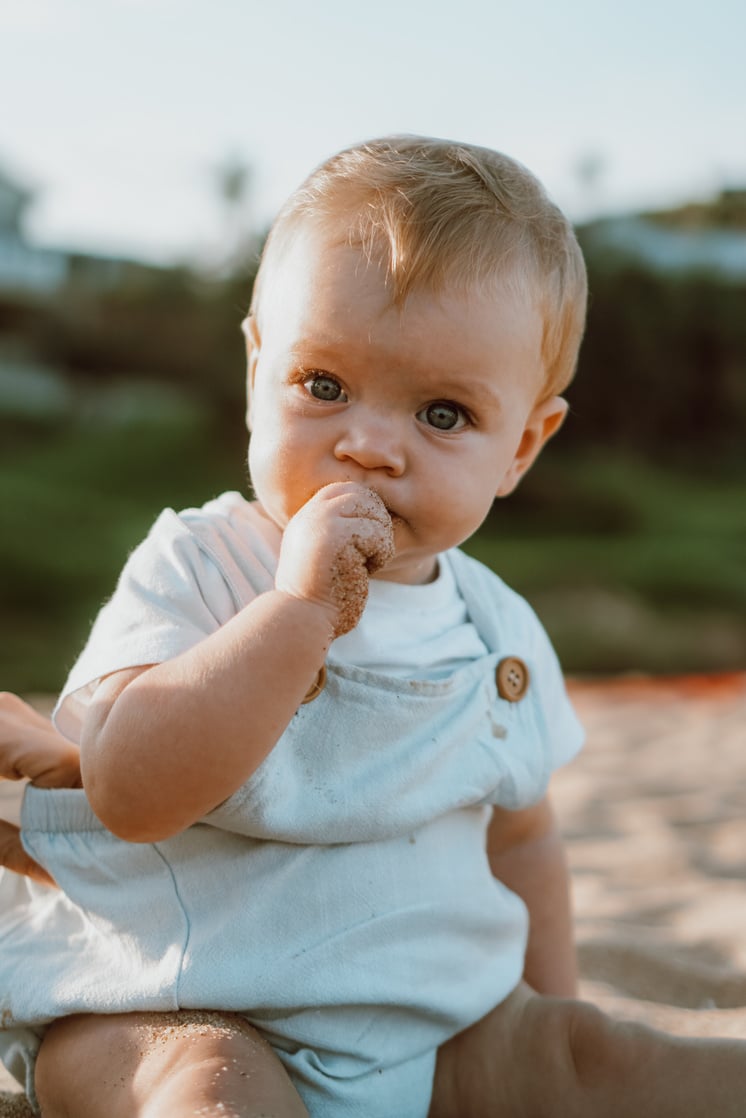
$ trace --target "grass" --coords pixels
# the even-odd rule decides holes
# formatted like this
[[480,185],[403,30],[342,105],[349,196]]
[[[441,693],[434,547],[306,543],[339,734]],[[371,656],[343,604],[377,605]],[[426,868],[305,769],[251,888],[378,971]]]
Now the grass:
[[[601,454],[570,460],[551,448],[511,500],[497,503],[487,523],[467,547],[534,603],[569,671],[580,673],[628,671],[700,671],[746,667],[746,471],[719,477],[662,469],[624,456]],[[102,602],[111,592],[127,553],[143,536],[162,507],[196,505],[227,488],[245,489],[245,455],[240,425],[230,433],[219,431],[211,418],[193,410],[154,422],[135,417],[88,414],[66,425],[45,420],[0,420],[0,609],[3,639],[0,643],[0,688],[27,691],[55,691],[60,687]]]
[[746,667],[746,472],[718,477],[675,472],[625,457],[598,454],[576,459],[549,458],[524,482],[525,490],[515,496],[516,507],[501,518],[499,504],[484,529],[466,547],[534,603],[569,670],[583,673],[637,670],[658,672],[711,671]]
[[3,639],[0,646],[0,688],[26,691],[59,689],[82,644],[101,603],[111,594],[118,574],[130,550],[143,538],[159,511],[166,506],[183,507],[201,503],[228,487],[241,488],[246,469],[238,440],[225,441],[210,419],[194,417],[171,424],[126,423],[114,425],[90,421],[64,426],[14,422],[12,430],[0,425],[0,606]]

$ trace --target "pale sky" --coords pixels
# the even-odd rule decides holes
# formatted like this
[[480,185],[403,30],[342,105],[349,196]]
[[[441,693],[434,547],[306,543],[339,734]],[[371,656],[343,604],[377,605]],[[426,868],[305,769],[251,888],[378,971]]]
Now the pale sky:
[[[215,185],[215,169],[230,158],[248,162],[254,171],[250,218],[261,228],[311,167],[343,145],[387,132],[416,132],[467,140],[505,150],[535,171],[572,218],[711,197],[724,186],[746,186],[746,4],[741,0],[449,0],[381,0],[364,6],[352,0],[0,0],[0,169],[39,191],[27,230],[36,243],[169,261],[220,255],[229,232]],[[600,161],[595,182],[582,184],[577,166],[590,158]]]

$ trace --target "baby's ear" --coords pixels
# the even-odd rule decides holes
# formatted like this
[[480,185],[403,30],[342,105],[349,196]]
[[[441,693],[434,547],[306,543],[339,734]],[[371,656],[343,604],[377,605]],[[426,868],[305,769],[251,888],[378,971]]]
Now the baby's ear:
[[252,405],[253,389],[256,371],[256,367],[260,350],[260,338],[256,318],[250,314],[244,320],[241,325],[246,340],[247,360],[247,402],[246,421],[248,430],[251,431],[252,419]]
[[513,461],[503,478],[496,495],[500,497],[506,496],[513,491],[522,477],[535,461],[545,444],[560,429],[568,410],[568,404],[562,397],[554,396],[537,405],[529,416]]

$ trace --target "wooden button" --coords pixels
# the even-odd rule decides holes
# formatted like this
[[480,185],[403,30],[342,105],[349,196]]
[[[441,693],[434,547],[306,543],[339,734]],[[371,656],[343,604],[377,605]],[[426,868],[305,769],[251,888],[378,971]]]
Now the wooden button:
[[530,678],[529,671],[524,661],[517,657],[506,657],[499,662],[496,668],[496,680],[498,693],[500,697],[509,702],[517,702],[527,693]]
[[327,675],[326,666],[322,665],[313,684],[312,684],[303,700],[301,706],[316,699],[325,687]]

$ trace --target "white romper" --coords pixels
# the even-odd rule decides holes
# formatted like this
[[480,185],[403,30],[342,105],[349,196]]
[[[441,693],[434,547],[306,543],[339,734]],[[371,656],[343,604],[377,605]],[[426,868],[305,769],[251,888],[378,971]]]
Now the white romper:
[[[82,790],[26,789],[21,830],[27,851],[52,873],[63,891],[51,890],[5,871],[0,878],[0,1056],[33,1097],[33,1061],[45,1024],[67,1013],[196,1008],[240,1011],[265,1034],[287,1068],[313,1118],[426,1118],[437,1047],[502,1001],[521,980],[528,919],[523,901],[492,877],[484,848],[492,804],[517,810],[541,799],[552,771],[575,755],[583,740],[549,641],[529,606],[483,566],[455,549],[444,556],[486,652],[439,679],[408,679],[336,661],[330,649],[326,686],[316,700],[301,707],[267,759],[237,792],[197,824],[164,842],[131,845],[111,835],[94,816]],[[171,658],[211,633],[272,584],[280,533],[239,494],[226,494],[199,510],[165,511],[130,559],[63,691],[56,718],[61,729],[75,739],[87,699],[99,678],[112,671]],[[507,702],[496,691],[496,666],[506,656],[519,656],[528,666],[531,686],[519,702]]]

